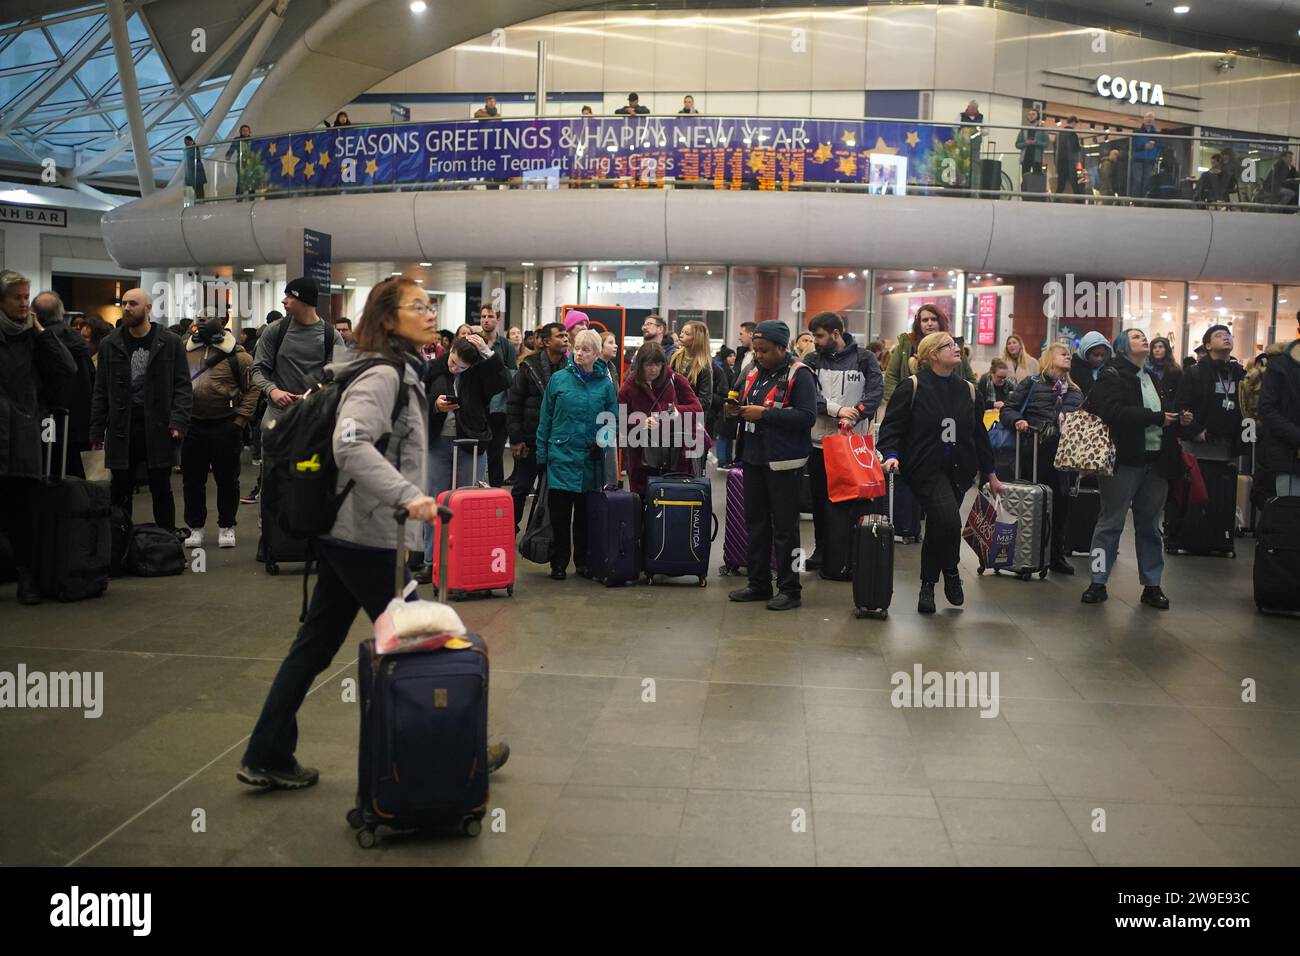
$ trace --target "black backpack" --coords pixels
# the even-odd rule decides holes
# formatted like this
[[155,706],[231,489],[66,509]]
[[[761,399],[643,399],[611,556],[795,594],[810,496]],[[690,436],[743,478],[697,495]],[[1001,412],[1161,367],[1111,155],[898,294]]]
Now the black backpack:
[[181,542],[175,534],[155,524],[141,524],[135,526],[130,533],[126,565],[130,573],[143,577],[156,577],[178,575],[184,572],[187,566],[185,553]]
[[361,373],[377,365],[386,365],[398,371],[399,387],[390,422],[390,433],[383,436],[375,445],[383,454],[400,412],[408,405],[409,387],[405,381],[403,365],[384,359],[374,359],[355,363],[341,370],[342,374],[327,369],[321,383],[267,425],[263,440],[264,483],[274,486],[274,500],[279,503],[275,517],[280,530],[292,537],[309,539],[325,535],[332,529],[341,505],[354,486],[352,480],[337,493],[338,468],[334,458],[332,441],[340,403],[347,384]]

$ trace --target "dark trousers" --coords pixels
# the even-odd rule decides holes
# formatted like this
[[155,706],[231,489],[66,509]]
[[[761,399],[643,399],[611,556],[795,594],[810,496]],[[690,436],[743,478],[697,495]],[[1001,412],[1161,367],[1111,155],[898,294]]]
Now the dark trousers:
[[921,557],[921,578],[923,582],[938,583],[942,571],[958,569],[962,526],[960,515],[960,505],[964,492],[956,487],[948,476],[937,475],[929,478],[914,477],[909,479],[909,484],[918,503],[926,515]]
[[821,550],[827,538],[828,522],[830,512],[824,454],[823,449],[813,446],[807,465],[809,473],[813,509],[812,510],[814,529],[814,554]]
[[296,714],[316,678],[328,667],[345,640],[359,610],[363,610],[372,621],[382,614],[393,594],[395,552],[322,539],[316,543],[319,573],[307,615],[274,679],[242,760],[246,766],[258,770],[291,770],[298,738]]
[[209,470],[213,474],[217,489],[218,525],[222,528],[235,527],[239,502],[239,483],[243,430],[233,419],[192,421],[183,443],[181,457],[186,525],[194,529],[202,529],[206,523],[207,511],[206,483]]
[[530,448],[527,456],[515,459],[514,477],[511,488],[514,510],[515,529],[517,534],[523,517],[527,497],[534,489],[543,471],[537,464],[534,450]]
[[765,465],[747,465],[744,469],[745,517],[749,537],[747,558],[749,586],[762,592],[771,589],[771,551],[775,539],[778,591],[796,597],[801,597],[801,585],[794,561],[794,550],[800,546],[799,511],[799,490],[802,474],[799,469],[776,471]]
[[548,495],[554,540],[551,563],[553,570],[567,570],[571,555],[575,568],[586,568],[588,553],[588,531],[585,493],[567,491],[551,488]]
[[[138,463],[148,458],[142,409],[133,409],[129,451],[129,460],[127,469],[111,469],[111,497],[113,505],[122,508],[129,520],[133,517],[134,474]],[[155,524],[171,532],[175,530],[175,504],[171,484],[171,465],[164,468],[147,468]]]
[[0,476],[0,528],[8,537],[13,552],[15,567],[33,570],[31,565],[34,539],[34,494],[38,483],[37,479]]
[[488,482],[491,487],[498,488],[504,485],[504,469],[503,454],[508,435],[507,416],[505,412],[489,413],[489,421],[492,433],[487,452],[488,456]]

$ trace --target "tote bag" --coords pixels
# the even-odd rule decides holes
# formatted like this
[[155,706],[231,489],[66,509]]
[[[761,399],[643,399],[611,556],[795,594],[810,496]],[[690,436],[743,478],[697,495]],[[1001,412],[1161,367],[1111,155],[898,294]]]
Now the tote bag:
[[885,494],[887,489],[882,467],[874,448],[874,442],[870,436],[850,433],[825,436],[822,442],[827,482],[827,495],[830,501],[838,503],[854,500],[879,498]]

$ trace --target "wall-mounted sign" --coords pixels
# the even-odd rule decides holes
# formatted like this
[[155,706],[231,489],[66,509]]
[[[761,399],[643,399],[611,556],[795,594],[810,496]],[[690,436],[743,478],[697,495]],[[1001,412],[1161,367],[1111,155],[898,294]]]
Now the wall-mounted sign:
[[1122,77],[1101,74],[1096,81],[1096,91],[1099,96],[1135,104],[1141,103],[1156,106],[1165,106],[1164,92],[1161,84],[1148,81],[1128,80]]
[[8,222],[62,228],[67,228],[67,209],[49,206],[8,203],[0,203],[0,223]]
[[601,294],[616,295],[620,294],[635,295],[658,295],[659,285],[657,281],[635,278],[615,281],[593,280],[588,280],[588,292],[592,294]]
[[411,117],[411,112],[409,108],[401,104],[395,103],[390,103],[390,114],[394,122],[409,122]]
[[995,345],[998,314],[998,293],[981,293],[978,298],[978,311],[977,344],[982,345]]
[[319,293],[317,314],[327,322],[331,321],[331,258],[332,236],[328,234],[309,229],[303,229],[303,275],[314,280]]

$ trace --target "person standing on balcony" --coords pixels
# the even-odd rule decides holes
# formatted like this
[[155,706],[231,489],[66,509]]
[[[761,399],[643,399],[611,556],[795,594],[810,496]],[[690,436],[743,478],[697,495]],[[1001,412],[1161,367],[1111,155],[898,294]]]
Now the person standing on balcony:
[[640,104],[638,93],[633,92],[628,94],[628,104],[614,111],[616,115],[642,115],[649,114],[650,110],[646,107]]
[[685,95],[683,102],[683,107],[678,111],[680,115],[699,115],[699,111],[695,106],[694,96],[690,95]]
[[983,115],[980,111],[977,100],[972,99],[959,116],[958,121],[963,127],[971,127],[962,131],[963,135],[968,137],[970,145],[969,175],[968,182],[973,189],[979,185],[979,168],[982,133]]
[[1064,127],[1056,133],[1055,144],[1056,193],[1073,195],[1083,192],[1078,177],[1078,169],[1082,151],[1080,139],[1074,129],[1078,118],[1070,115],[1065,122]]
[[184,139],[185,151],[185,158],[184,177],[185,185],[193,189],[196,199],[201,200],[205,198],[206,173],[199,150],[193,137],[187,135]]
[[489,94],[485,100],[484,106],[475,111],[474,118],[479,119],[496,119],[500,118],[500,114],[495,97]]
[[1119,196],[1123,175],[1122,165],[1120,159],[1120,150],[1116,147],[1112,147],[1109,151],[1107,158],[1100,163],[1098,171],[1099,181],[1099,193],[1103,196]]
[[1025,125],[1031,128],[1019,130],[1014,146],[1021,151],[1021,167],[1022,179],[1025,174],[1041,174],[1044,169],[1043,163],[1048,134],[1042,126],[1038,111],[1030,108]]
[[225,157],[227,161],[233,160],[235,164],[236,195],[237,199],[247,192],[247,177],[244,170],[245,164],[251,154],[250,150],[251,128],[246,124],[240,124],[238,137],[228,147]]
[[1159,158],[1160,150],[1159,139],[1152,134],[1158,133],[1153,112],[1144,113],[1142,125],[1138,128],[1133,141],[1134,148],[1130,195],[1139,198],[1144,197]]

